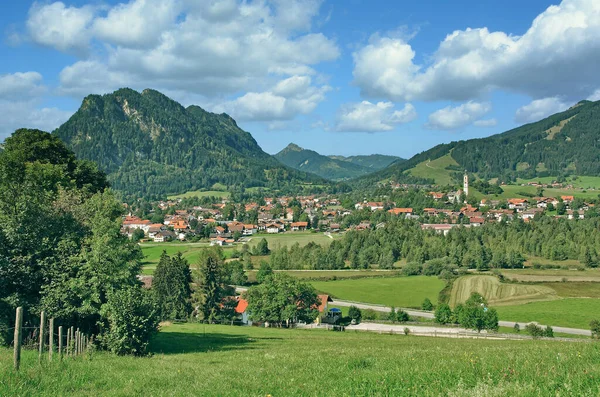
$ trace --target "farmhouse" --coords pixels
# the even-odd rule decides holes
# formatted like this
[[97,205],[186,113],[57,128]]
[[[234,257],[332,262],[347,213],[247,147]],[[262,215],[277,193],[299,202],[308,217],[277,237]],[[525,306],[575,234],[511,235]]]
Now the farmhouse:
[[211,238],[210,243],[211,246],[225,246],[230,245],[234,243],[234,240],[219,236],[218,236],[214,238]]
[[290,224],[292,232],[293,231],[304,231],[306,230],[308,226],[308,222],[294,222]]
[[413,213],[413,209],[411,208],[395,208],[388,210],[388,214],[389,213],[393,215],[406,215],[408,216],[412,214]]
[[248,305],[248,303],[245,299],[239,298],[238,297],[238,302],[235,308],[235,312],[239,315],[241,316],[241,322],[245,325],[251,326],[252,322],[249,318],[249,314],[247,309]]
[[283,225],[278,223],[271,223],[266,225],[266,232],[270,234],[276,234],[283,230]]

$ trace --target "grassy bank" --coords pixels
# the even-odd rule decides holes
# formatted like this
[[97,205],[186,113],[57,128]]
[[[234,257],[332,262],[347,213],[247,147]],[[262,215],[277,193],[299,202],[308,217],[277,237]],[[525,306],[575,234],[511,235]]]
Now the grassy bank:
[[322,396],[337,395],[469,396],[598,395],[600,391],[600,345],[591,343],[563,343],[551,341],[506,341],[455,339],[308,330],[304,331],[217,326],[187,325],[166,326],[153,343],[154,356],[145,358],[119,357],[103,353],[94,354],[90,359],[38,364],[36,352],[25,352],[21,371],[17,374],[11,369],[12,359],[10,349],[0,349],[0,395],[41,396],[69,395],[86,396],[194,396],[198,395],[213,396]]

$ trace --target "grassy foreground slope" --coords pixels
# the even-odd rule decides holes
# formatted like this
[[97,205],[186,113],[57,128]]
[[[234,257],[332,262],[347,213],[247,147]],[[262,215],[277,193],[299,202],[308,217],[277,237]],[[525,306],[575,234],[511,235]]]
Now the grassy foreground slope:
[[286,396],[373,395],[416,396],[499,396],[514,395],[523,396],[554,395],[591,396],[600,394],[600,344],[586,343],[562,343],[550,341],[508,341],[452,339],[307,330],[303,331],[186,324],[165,327],[153,343],[154,356],[145,358],[120,357],[96,352],[90,359],[38,364],[36,352],[26,351],[23,357],[22,370],[16,374],[12,369],[12,358],[10,349],[0,349],[0,395],[41,396],[69,395],[86,396],[133,396],[141,395],[164,396]]

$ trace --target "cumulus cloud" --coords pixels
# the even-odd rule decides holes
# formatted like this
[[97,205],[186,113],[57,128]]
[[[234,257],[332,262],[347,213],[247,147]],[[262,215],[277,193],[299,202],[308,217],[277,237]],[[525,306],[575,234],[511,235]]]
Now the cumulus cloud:
[[393,130],[398,124],[407,123],[417,118],[417,113],[413,105],[409,103],[405,104],[404,108],[400,110],[394,110],[394,105],[390,102],[384,102],[372,103],[368,101],[363,101],[358,103],[342,105],[338,114],[335,130],[342,132],[380,132]]
[[519,123],[528,123],[538,121],[553,114],[567,110],[572,104],[565,103],[559,97],[550,97],[532,101],[530,104],[523,106],[517,110],[515,117],[515,121]]
[[73,112],[66,111],[52,107],[38,107],[40,102],[36,100],[20,101],[11,101],[0,99],[0,112],[3,116],[0,120],[0,143],[17,129],[22,128],[31,128],[51,131],[67,121]]
[[21,100],[31,98],[41,94],[45,91],[45,87],[42,84],[42,75],[37,72],[19,72],[17,73],[0,75],[0,99],[6,99]]
[[592,101],[596,101],[600,100],[600,89],[597,89],[594,93],[587,98],[588,100]]
[[[122,4],[98,7],[68,7],[59,2],[44,5],[36,4],[31,8],[28,23],[31,39],[41,44],[52,46],[61,51],[71,51],[85,47],[90,53],[64,69],[60,74],[60,89],[62,93],[79,96],[91,93],[106,93],[124,85],[143,90],[149,85],[160,90],[205,97],[209,101],[230,96],[240,96],[239,101],[248,109],[247,118],[269,113],[255,109],[248,102],[258,99],[264,99],[274,106],[273,114],[288,118],[289,108],[297,108],[300,112],[311,106],[306,103],[283,104],[281,99],[287,96],[267,91],[278,81],[300,75],[304,76],[315,75],[314,65],[339,58],[340,51],[335,41],[320,33],[311,31],[311,22],[319,13],[322,0],[280,0],[258,1],[217,0],[209,1],[177,0],[133,0]],[[311,96],[321,96],[324,89],[313,86]],[[71,26],[65,32],[55,26]]]
[[[249,92],[234,100],[215,106],[213,110],[217,112],[225,112],[242,121],[292,120],[297,114],[307,114],[313,111],[319,103],[325,99],[325,95],[331,88],[327,85],[316,87],[311,85],[311,78],[307,76],[293,76],[278,82],[271,90],[260,92]],[[280,125],[279,122],[273,125]]]
[[81,51],[87,49],[91,34],[89,27],[94,17],[96,11],[94,7],[88,6],[78,7],[67,7],[63,2],[57,2],[50,4],[43,4],[35,2],[31,7],[26,25],[29,34],[32,40],[39,44],[55,48],[61,51]]
[[399,38],[374,36],[368,44],[354,53],[354,84],[359,86],[363,95],[397,101],[424,100],[465,100],[474,99],[494,89],[502,89],[526,94],[534,98],[544,98],[554,96],[567,96],[573,100],[588,97],[600,84],[600,76],[597,72],[597,66],[600,62],[600,3],[596,0],[563,0],[559,6],[551,6],[535,18],[530,27],[523,35],[517,36],[502,32],[491,32],[486,28],[459,30],[447,35],[431,58],[431,64],[419,65],[414,62],[415,53],[410,44]]
[[487,102],[482,103],[470,101],[455,107],[449,106],[438,110],[429,115],[426,127],[433,129],[444,130],[453,130],[461,128],[476,122],[480,118],[491,110],[491,104]]

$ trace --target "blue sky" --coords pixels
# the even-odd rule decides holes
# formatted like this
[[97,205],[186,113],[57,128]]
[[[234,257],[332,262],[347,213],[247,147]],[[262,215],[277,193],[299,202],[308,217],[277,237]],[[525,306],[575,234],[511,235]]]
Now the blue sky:
[[268,1],[206,0],[135,0],[113,1],[16,2],[0,14],[0,57],[0,141],[20,126],[52,130],[70,117],[86,95],[107,93],[125,85],[138,90],[154,87],[187,106],[194,103],[212,111],[230,113],[259,143],[265,151],[273,154],[292,142],[321,153],[346,155],[380,153],[409,157],[439,143],[492,135],[563,110],[582,99],[600,100],[600,75],[595,71],[600,61],[600,3],[596,0],[508,0],[497,2],[476,0],[438,1],[368,1],[272,0]]

